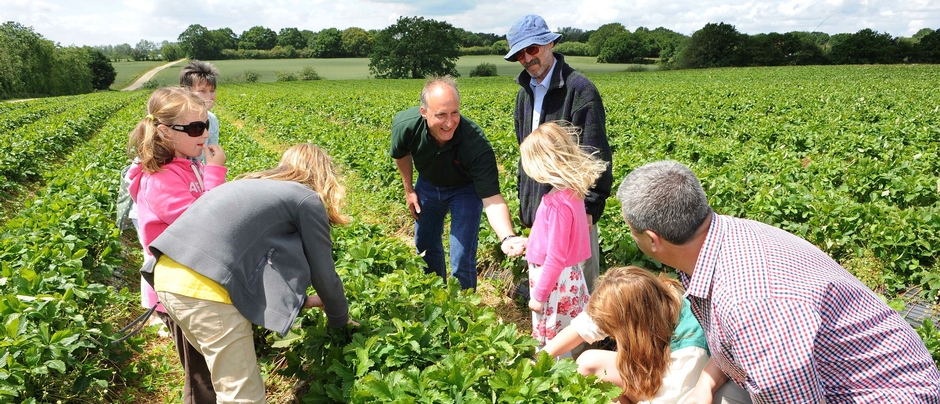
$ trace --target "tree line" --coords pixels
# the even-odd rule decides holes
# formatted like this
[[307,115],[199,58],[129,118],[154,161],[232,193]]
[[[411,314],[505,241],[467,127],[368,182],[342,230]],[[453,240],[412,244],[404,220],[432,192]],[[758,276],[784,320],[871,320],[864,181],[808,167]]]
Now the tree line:
[[[684,68],[834,64],[940,63],[940,31],[925,27],[911,37],[896,37],[869,29],[832,35],[820,32],[795,31],[784,33],[771,32],[752,35],[741,33],[731,24],[710,23],[689,36],[661,27],[653,29],[640,27],[632,32],[617,22],[603,25],[594,31],[565,26],[556,30],[563,35],[556,49],[566,55],[596,57],[599,63],[657,63],[666,68]],[[316,32],[294,28],[283,28],[278,32],[262,26],[255,26],[238,35],[229,28],[210,29],[198,24],[190,25],[173,43],[165,41],[159,49],[153,44],[143,40],[133,49],[128,44],[98,49],[116,61],[129,55],[138,61],[142,57],[170,60],[186,57],[209,60],[228,59],[369,57],[374,66],[388,65],[387,57],[403,36],[421,44],[405,44],[413,60],[414,53],[427,55],[426,59],[449,58],[449,62],[426,60],[417,63],[446,65],[461,55],[504,54],[509,48],[505,35],[468,31],[445,22],[415,17],[401,17],[396,23],[382,30],[366,30],[355,26],[345,29],[329,28]],[[379,67],[377,77],[410,77],[412,73],[388,73],[393,70],[400,71],[416,61],[399,61],[396,66]],[[424,36],[434,36],[436,41],[425,40]],[[421,67],[410,71],[429,69]]]
[[[238,35],[230,28],[209,29],[199,24],[192,24],[179,35],[176,42],[164,41],[159,45],[143,39],[133,47],[128,44],[87,47],[61,47],[15,21],[0,25],[0,98],[84,93],[107,88],[114,82],[114,70],[109,61],[136,60],[175,60],[187,57],[204,60],[241,59],[369,57],[370,72],[377,78],[416,78],[434,74],[457,74],[454,61],[462,55],[505,54],[510,49],[504,35],[468,31],[445,22],[417,17],[400,17],[396,23],[382,30],[370,30],[354,27],[343,29],[329,28],[316,32],[293,27],[274,30],[261,26],[254,26]],[[866,28],[855,33],[834,34],[800,31],[751,35],[740,33],[732,24],[710,23],[689,36],[661,27],[654,29],[640,27],[632,32],[617,22],[602,25],[596,31],[564,26],[555,30],[563,35],[555,49],[565,55],[596,57],[599,63],[656,63],[665,68],[690,68],[832,64],[940,63],[940,30],[924,28],[911,37],[895,37]]]
[[116,77],[116,73],[108,57],[98,50],[87,46],[81,47],[62,47],[36,33],[31,28],[12,21],[0,25],[0,99],[24,97],[67,95],[88,93],[97,90],[108,89]]

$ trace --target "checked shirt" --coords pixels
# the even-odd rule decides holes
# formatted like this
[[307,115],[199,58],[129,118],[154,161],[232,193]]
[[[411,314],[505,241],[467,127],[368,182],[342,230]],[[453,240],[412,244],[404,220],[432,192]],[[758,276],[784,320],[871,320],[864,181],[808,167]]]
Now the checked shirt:
[[823,252],[808,242],[780,229],[759,222],[713,214],[711,224],[691,277],[679,273],[693,312],[705,330],[712,358],[729,377],[750,392],[755,403],[819,403],[824,398],[826,403],[940,403],[940,373],[920,338],[899,314],[882,302],[878,296]]

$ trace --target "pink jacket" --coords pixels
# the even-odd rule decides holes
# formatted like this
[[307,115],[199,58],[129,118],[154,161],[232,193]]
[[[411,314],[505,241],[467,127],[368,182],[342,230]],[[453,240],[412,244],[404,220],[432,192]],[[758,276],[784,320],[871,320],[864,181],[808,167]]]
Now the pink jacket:
[[558,281],[558,277],[563,269],[578,264],[591,256],[590,239],[590,226],[587,220],[584,200],[577,197],[567,190],[547,193],[542,198],[536,212],[526,251],[526,260],[530,263],[541,266],[543,270],[542,275],[529,295],[537,301],[545,303]]
[[[144,247],[145,259],[151,259],[149,245],[155,239],[171,224],[200,196],[205,192],[225,182],[227,167],[215,165],[203,166],[199,163],[183,158],[174,158],[171,162],[162,166],[162,171],[152,174],[144,173],[137,163],[128,171],[131,182],[128,189],[131,197],[137,206],[139,236]],[[155,293],[150,285],[143,281],[142,290],[142,304],[149,309],[151,303],[157,301]],[[163,311],[162,305],[158,310]]]

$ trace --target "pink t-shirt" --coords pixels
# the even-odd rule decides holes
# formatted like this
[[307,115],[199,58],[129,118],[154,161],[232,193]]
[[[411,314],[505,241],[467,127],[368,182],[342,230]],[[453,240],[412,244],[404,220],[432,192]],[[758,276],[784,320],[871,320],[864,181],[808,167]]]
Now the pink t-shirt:
[[[199,197],[207,191],[225,182],[227,167],[216,165],[203,166],[188,159],[177,157],[161,167],[162,171],[152,174],[144,173],[139,165],[133,165],[129,172],[130,180],[129,193],[137,205],[139,233],[146,259],[150,258],[149,244],[161,234],[171,224]],[[157,302],[156,294],[151,286],[142,280],[142,305],[146,308]],[[158,311],[165,312],[162,305],[157,307]]]
[[590,226],[587,220],[583,198],[577,198],[570,190],[557,190],[544,195],[537,210],[526,251],[526,261],[543,267],[543,273],[534,289],[529,294],[537,301],[545,302],[558,281],[558,276],[564,268],[576,265],[591,256],[590,239]]

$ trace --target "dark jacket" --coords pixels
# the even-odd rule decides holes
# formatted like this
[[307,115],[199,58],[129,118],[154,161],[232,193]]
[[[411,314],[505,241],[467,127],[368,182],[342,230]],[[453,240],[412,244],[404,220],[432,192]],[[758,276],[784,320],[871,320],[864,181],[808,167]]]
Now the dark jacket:
[[[599,156],[608,163],[612,162],[612,155],[606,133],[606,116],[599,92],[591,81],[564,62],[563,54],[554,53],[557,62],[551,77],[548,91],[543,101],[540,123],[558,120],[565,120],[580,128],[579,143],[585,150],[599,152]],[[517,140],[521,144],[532,130],[532,115],[534,95],[530,85],[531,76],[524,69],[515,80],[521,87],[517,94],[514,117]],[[520,160],[517,181],[519,190],[520,210],[520,219],[525,226],[531,227],[542,196],[551,190],[551,186],[539,183],[528,177],[522,169]],[[607,169],[597,180],[585,199],[586,213],[591,214],[596,224],[603,212],[606,200],[610,195],[613,182],[612,165],[609,164]]]

